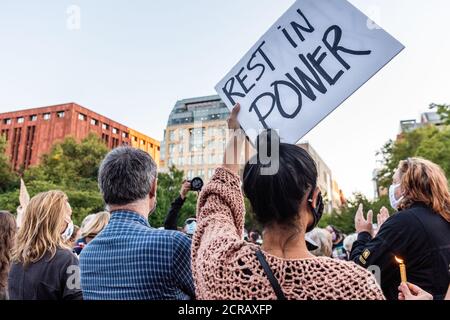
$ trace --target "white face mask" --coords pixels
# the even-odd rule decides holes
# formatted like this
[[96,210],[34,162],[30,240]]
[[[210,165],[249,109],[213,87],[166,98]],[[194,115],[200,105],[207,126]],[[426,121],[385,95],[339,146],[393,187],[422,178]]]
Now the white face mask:
[[185,226],[185,230],[186,234],[191,235],[193,235],[196,229],[197,225],[196,221],[193,221],[191,222]]
[[72,221],[69,222],[71,223],[68,223],[67,227],[63,233],[62,232],[62,236],[63,240],[67,241],[72,236],[74,229],[74,225]]
[[392,184],[389,189],[389,195],[390,203],[393,209],[398,210],[399,205],[401,201],[402,201],[404,197],[403,196],[398,199],[396,199],[395,194],[396,189],[400,187],[402,185],[400,184]]

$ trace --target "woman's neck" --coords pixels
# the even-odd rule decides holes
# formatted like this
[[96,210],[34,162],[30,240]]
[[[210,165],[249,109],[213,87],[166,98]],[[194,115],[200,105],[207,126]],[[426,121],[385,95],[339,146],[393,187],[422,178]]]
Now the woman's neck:
[[263,239],[262,250],[274,256],[286,259],[301,259],[314,257],[308,250],[306,245],[304,232],[292,227],[285,227],[276,225],[263,230]]

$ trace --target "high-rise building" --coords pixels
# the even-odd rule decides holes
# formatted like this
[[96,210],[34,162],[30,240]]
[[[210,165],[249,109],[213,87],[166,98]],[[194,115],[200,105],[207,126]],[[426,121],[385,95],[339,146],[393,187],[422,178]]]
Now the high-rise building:
[[[165,171],[173,165],[179,169],[183,170],[188,179],[199,176],[207,180],[212,176],[215,168],[222,164],[224,151],[227,141],[227,122],[230,112],[218,95],[186,99],[177,101],[170,114],[161,147],[161,170]],[[339,197],[333,190],[331,171],[309,143],[303,143],[298,145],[309,152],[317,164],[318,172],[318,184],[328,200],[325,211],[330,212],[333,207],[337,207],[341,201],[341,194]]]
[[0,114],[0,134],[7,139],[7,153],[11,160],[12,167],[16,170],[38,164],[42,155],[48,153],[55,142],[63,140],[68,135],[79,141],[88,136],[90,132],[97,134],[110,149],[123,145],[131,145],[139,148],[149,153],[158,164],[159,160],[160,146],[159,141],[155,140],[124,125],[103,116],[75,103],[67,103],[58,105],[8,112]]
[[409,132],[418,128],[429,125],[441,126],[445,123],[444,122],[440,115],[436,112],[423,112],[420,117],[420,121],[415,120],[417,119],[401,120],[400,123],[400,135],[405,132]]
[[170,114],[161,147],[161,159],[160,163],[163,171],[174,165],[184,171],[188,179],[198,176],[208,180],[212,175],[216,167],[222,163],[223,159],[223,155],[226,143],[227,129],[227,119],[230,113],[227,107],[221,100],[219,96],[214,95],[210,96],[194,98],[177,101],[173,109]]
[[335,199],[335,192],[333,192],[332,173],[330,169],[315,150],[308,142],[296,144],[304,149],[310,154],[314,161],[315,161],[318,173],[318,186],[324,196],[325,201],[324,202],[325,208],[325,212],[331,212],[333,208],[337,206],[338,199]]

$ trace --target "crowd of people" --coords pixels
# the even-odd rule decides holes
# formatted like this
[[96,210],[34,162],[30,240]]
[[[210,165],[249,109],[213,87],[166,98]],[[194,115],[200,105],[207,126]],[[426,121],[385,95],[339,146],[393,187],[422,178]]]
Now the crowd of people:
[[[361,205],[355,214],[355,234],[346,235],[333,225],[323,229],[317,227],[324,210],[322,195],[317,185],[317,167],[308,152],[296,145],[279,143],[279,169],[274,175],[260,174],[269,164],[261,160],[258,152],[247,161],[242,173],[237,159],[245,150],[245,136],[239,130],[237,104],[228,120],[229,128],[236,131],[225,149],[224,161],[199,194],[196,212],[185,221],[182,228],[178,227],[179,212],[191,187],[189,181],[183,182],[179,195],[173,202],[162,228],[152,228],[147,219],[155,211],[158,185],[156,164],[148,153],[131,147],[118,147],[107,154],[99,167],[98,182],[107,210],[87,216],[79,228],[72,223],[72,210],[66,195],[63,191],[50,191],[37,194],[21,209],[20,222],[10,212],[0,211],[0,299],[27,300],[62,300],[83,299],[87,300],[200,299],[305,299],[310,300],[333,299],[382,300],[386,299],[415,300],[450,299],[449,285],[450,273],[450,196],[448,182],[443,171],[438,165],[421,158],[410,158],[400,162],[389,193],[394,215],[384,207],[377,216],[377,229],[373,228],[373,211],[365,212]],[[245,213],[244,196],[248,198],[261,229],[244,230]],[[257,150],[270,150],[270,140],[277,139],[275,131],[267,130],[256,142]],[[403,278],[396,258],[405,262],[407,279]],[[379,268],[379,279],[375,278],[370,267]]]

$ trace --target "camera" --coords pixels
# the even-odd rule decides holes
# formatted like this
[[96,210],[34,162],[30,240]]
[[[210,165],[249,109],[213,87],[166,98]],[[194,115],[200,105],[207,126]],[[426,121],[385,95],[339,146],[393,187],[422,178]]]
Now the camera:
[[200,177],[196,177],[189,181],[190,183],[190,190],[193,191],[201,191],[202,188],[204,184],[202,179]]

